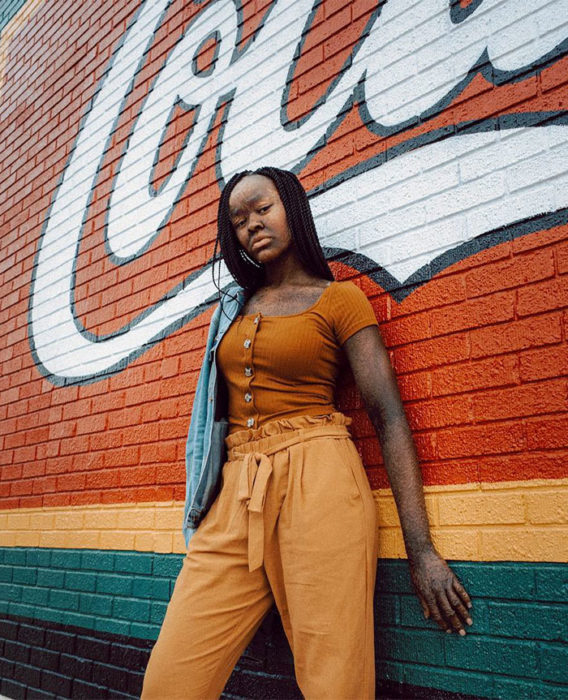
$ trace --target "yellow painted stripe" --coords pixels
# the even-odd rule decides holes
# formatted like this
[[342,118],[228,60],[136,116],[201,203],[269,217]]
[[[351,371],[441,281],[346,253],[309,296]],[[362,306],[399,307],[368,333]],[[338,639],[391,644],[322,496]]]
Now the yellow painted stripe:
[[6,67],[7,59],[11,41],[14,36],[22,26],[29,21],[29,20],[41,6],[45,0],[28,0],[5,26],[2,30],[0,46],[0,96],[4,86],[4,74]]
[[[433,486],[425,487],[426,502],[434,540],[441,554],[446,558],[476,561],[535,561],[568,562],[568,479]],[[108,549],[184,553],[185,547],[181,531],[183,502],[152,503],[136,504],[92,505],[63,508],[0,510],[0,546],[22,546],[68,548]],[[390,489],[381,489],[374,492],[378,510],[380,533],[380,558],[405,558],[405,552],[396,509]]]

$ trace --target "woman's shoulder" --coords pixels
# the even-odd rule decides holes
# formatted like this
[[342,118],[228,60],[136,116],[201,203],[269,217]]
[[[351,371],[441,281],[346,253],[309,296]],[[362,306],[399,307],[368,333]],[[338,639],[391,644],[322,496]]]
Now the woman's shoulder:
[[332,287],[333,296],[337,299],[338,297],[347,300],[358,300],[367,299],[366,295],[356,283],[351,280],[336,280],[329,286]]

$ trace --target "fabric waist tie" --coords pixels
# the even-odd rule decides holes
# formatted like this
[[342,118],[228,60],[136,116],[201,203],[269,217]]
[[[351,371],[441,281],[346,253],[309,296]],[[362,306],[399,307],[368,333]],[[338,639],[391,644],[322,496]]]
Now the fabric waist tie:
[[[264,521],[263,514],[269,480],[272,473],[272,463],[270,456],[293,445],[312,439],[320,437],[342,438],[351,437],[346,426],[332,424],[292,431],[291,437],[286,437],[286,432],[269,439],[273,444],[261,450],[254,450],[255,444],[264,442],[266,438],[247,444],[254,449],[243,453],[239,448],[247,445],[236,446],[228,451],[229,462],[242,461],[239,478],[238,495],[238,500],[246,502],[248,513],[248,553],[249,571],[253,571],[263,565],[264,549]],[[274,437],[284,438],[274,441]]]

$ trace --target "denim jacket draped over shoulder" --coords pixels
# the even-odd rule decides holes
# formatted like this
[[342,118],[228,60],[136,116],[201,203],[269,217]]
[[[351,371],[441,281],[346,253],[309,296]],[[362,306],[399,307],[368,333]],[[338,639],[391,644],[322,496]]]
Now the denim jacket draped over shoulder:
[[216,361],[216,350],[223,336],[242,308],[246,299],[245,290],[237,285],[232,285],[223,293],[219,304],[212,315],[206,344],[205,353],[199,376],[193,403],[185,453],[186,471],[186,489],[182,531],[185,539],[186,546],[215,498],[220,476],[219,467],[212,458],[212,437],[216,419],[219,399],[219,385]]

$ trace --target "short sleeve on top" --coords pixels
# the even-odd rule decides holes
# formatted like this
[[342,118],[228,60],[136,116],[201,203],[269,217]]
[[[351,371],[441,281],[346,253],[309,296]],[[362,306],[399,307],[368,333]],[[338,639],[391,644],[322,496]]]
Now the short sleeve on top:
[[340,345],[344,344],[346,340],[359,330],[370,325],[379,326],[370,302],[362,290],[351,281],[343,281],[335,285],[334,293],[330,302],[332,309],[333,324],[336,337]]

